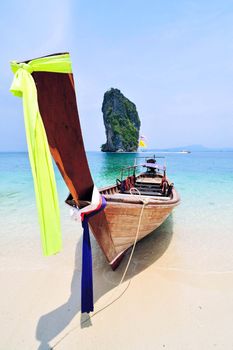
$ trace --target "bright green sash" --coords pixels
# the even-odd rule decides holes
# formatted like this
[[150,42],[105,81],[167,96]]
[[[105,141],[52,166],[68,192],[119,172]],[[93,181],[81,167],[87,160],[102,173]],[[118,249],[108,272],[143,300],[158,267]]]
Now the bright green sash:
[[51,56],[33,60],[28,63],[21,63],[11,62],[11,67],[14,74],[14,79],[10,91],[16,96],[23,97],[23,104],[25,125],[29,156],[34,183],[41,233],[43,251],[44,255],[51,255],[60,251],[62,246],[60,220],[60,216],[55,178],[49,147],[43,123],[39,110],[36,85],[31,74],[34,71],[64,73],[72,73],[70,57],[68,53],[63,55]]

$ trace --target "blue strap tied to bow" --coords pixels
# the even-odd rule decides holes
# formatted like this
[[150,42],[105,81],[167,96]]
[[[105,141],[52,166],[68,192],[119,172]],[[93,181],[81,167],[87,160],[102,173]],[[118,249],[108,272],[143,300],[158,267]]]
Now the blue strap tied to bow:
[[93,300],[93,285],[92,262],[92,256],[90,238],[88,220],[89,222],[89,218],[97,214],[105,208],[106,204],[106,200],[102,195],[102,205],[98,210],[94,211],[89,214],[84,215],[84,218],[82,222],[83,232],[83,237],[82,260],[82,267],[81,290],[81,312],[84,313],[84,312],[88,313],[94,311]]

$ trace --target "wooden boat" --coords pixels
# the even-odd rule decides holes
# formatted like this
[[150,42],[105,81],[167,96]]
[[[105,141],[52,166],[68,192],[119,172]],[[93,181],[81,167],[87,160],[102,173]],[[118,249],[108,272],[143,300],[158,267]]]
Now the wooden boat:
[[[166,169],[157,165],[155,157],[152,158],[147,158],[145,163],[122,169],[121,180],[117,180],[117,184],[99,189],[100,193],[105,196],[107,203],[105,210],[89,220],[93,234],[101,247],[110,265],[114,269],[118,266],[123,257],[125,252],[133,245],[138,228],[139,222],[139,218],[144,201],[146,204],[143,209],[142,218],[138,234],[138,240],[143,238],[161,225],[173,210],[180,202],[180,198],[172,182],[166,178]],[[65,200],[71,206],[75,204],[71,195]],[[146,170],[137,175],[137,170],[143,166]],[[128,186],[123,187],[128,181]],[[128,175],[124,178],[124,172]]]
[[[139,221],[139,217],[143,204],[143,200],[147,201],[142,214],[142,221],[140,227],[138,239],[141,239],[160,226],[179,202],[179,196],[172,184],[168,179],[164,193],[162,193],[161,183],[164,179],[165,170],[158,169],[154,158],[146,160],[144,172],[137,174],[138,164],[126,170],[132,172],[116,184],[100,189],[100,193],[104,195],[108,203],[104,210],[90,219],[91,228],[94,235],[113,270],[117,267],[127,249],[133,245]],[[69,189],[70,194],[66,201],[70,206],[84,207],[90,202],[94,184],[90,173],[83,142],[77,107],[74,82],[72,73],[34,72],[32,73],[37,89],[39,110],[44,124],[51,153]],[[132,187],[137,188],[140,194],[132,194]]]

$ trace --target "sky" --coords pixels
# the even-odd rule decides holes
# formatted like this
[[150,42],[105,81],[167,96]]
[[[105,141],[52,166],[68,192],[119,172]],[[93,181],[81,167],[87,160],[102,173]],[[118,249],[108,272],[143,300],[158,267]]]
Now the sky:
[[0,151],[23,151],[27,150],[23,118],[22,100],[11,95],[9,90],[13,77],[9,64],[10,60],[26,60],[54,53],[70,51],[71,55],[80,117],[86,150],[100,150],[100,145],[106,141],[101,107],[105,91],[112,87],[120,89],[124,95],[136,104],[141,122],[141,133],[146,136],[149,148],[163,148],[197,144],[201,144],[207,147],[233,147],[233,2],[228,0],[198,0],[194,1],[184,0],[174,1],[142,0],[98,0],[60,0],[22,1],[9,0],[0,2],[0,31],[1,43],[0,66]]

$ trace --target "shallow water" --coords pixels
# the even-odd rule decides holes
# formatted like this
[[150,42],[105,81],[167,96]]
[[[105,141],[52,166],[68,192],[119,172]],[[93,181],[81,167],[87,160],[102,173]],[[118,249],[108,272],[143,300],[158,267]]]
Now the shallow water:
[[[180,205],[175,211],[172,217],[173,238],[169,248],[173,253],[170,258],[171,266],[191,268],[201,269],[208,265],[210,269],[222,271],[232,268],[233,260],[232,254],[233,240],[233,152],[194,152],[190,154],[182,154],[174,153],[166,154],[166,163],[168,176],[174,182],[182,200]],[[10,246],[27,244],[31,248],[38,243],[39,232],[31,172],[27,153],[0,153],[0,225],[2,254],[6,254],[6,247]],[[121,168],[134,163],[135,154],[109,154],[98,152],[88,152],[88,160],[94,180],[97,186],[112,184],[119,177]],[[56,174],[60,203],[64,240],[67,235],[75,235],[74,226],[69,219],[69,211],[63,202],[69,192],[56,168]]]

